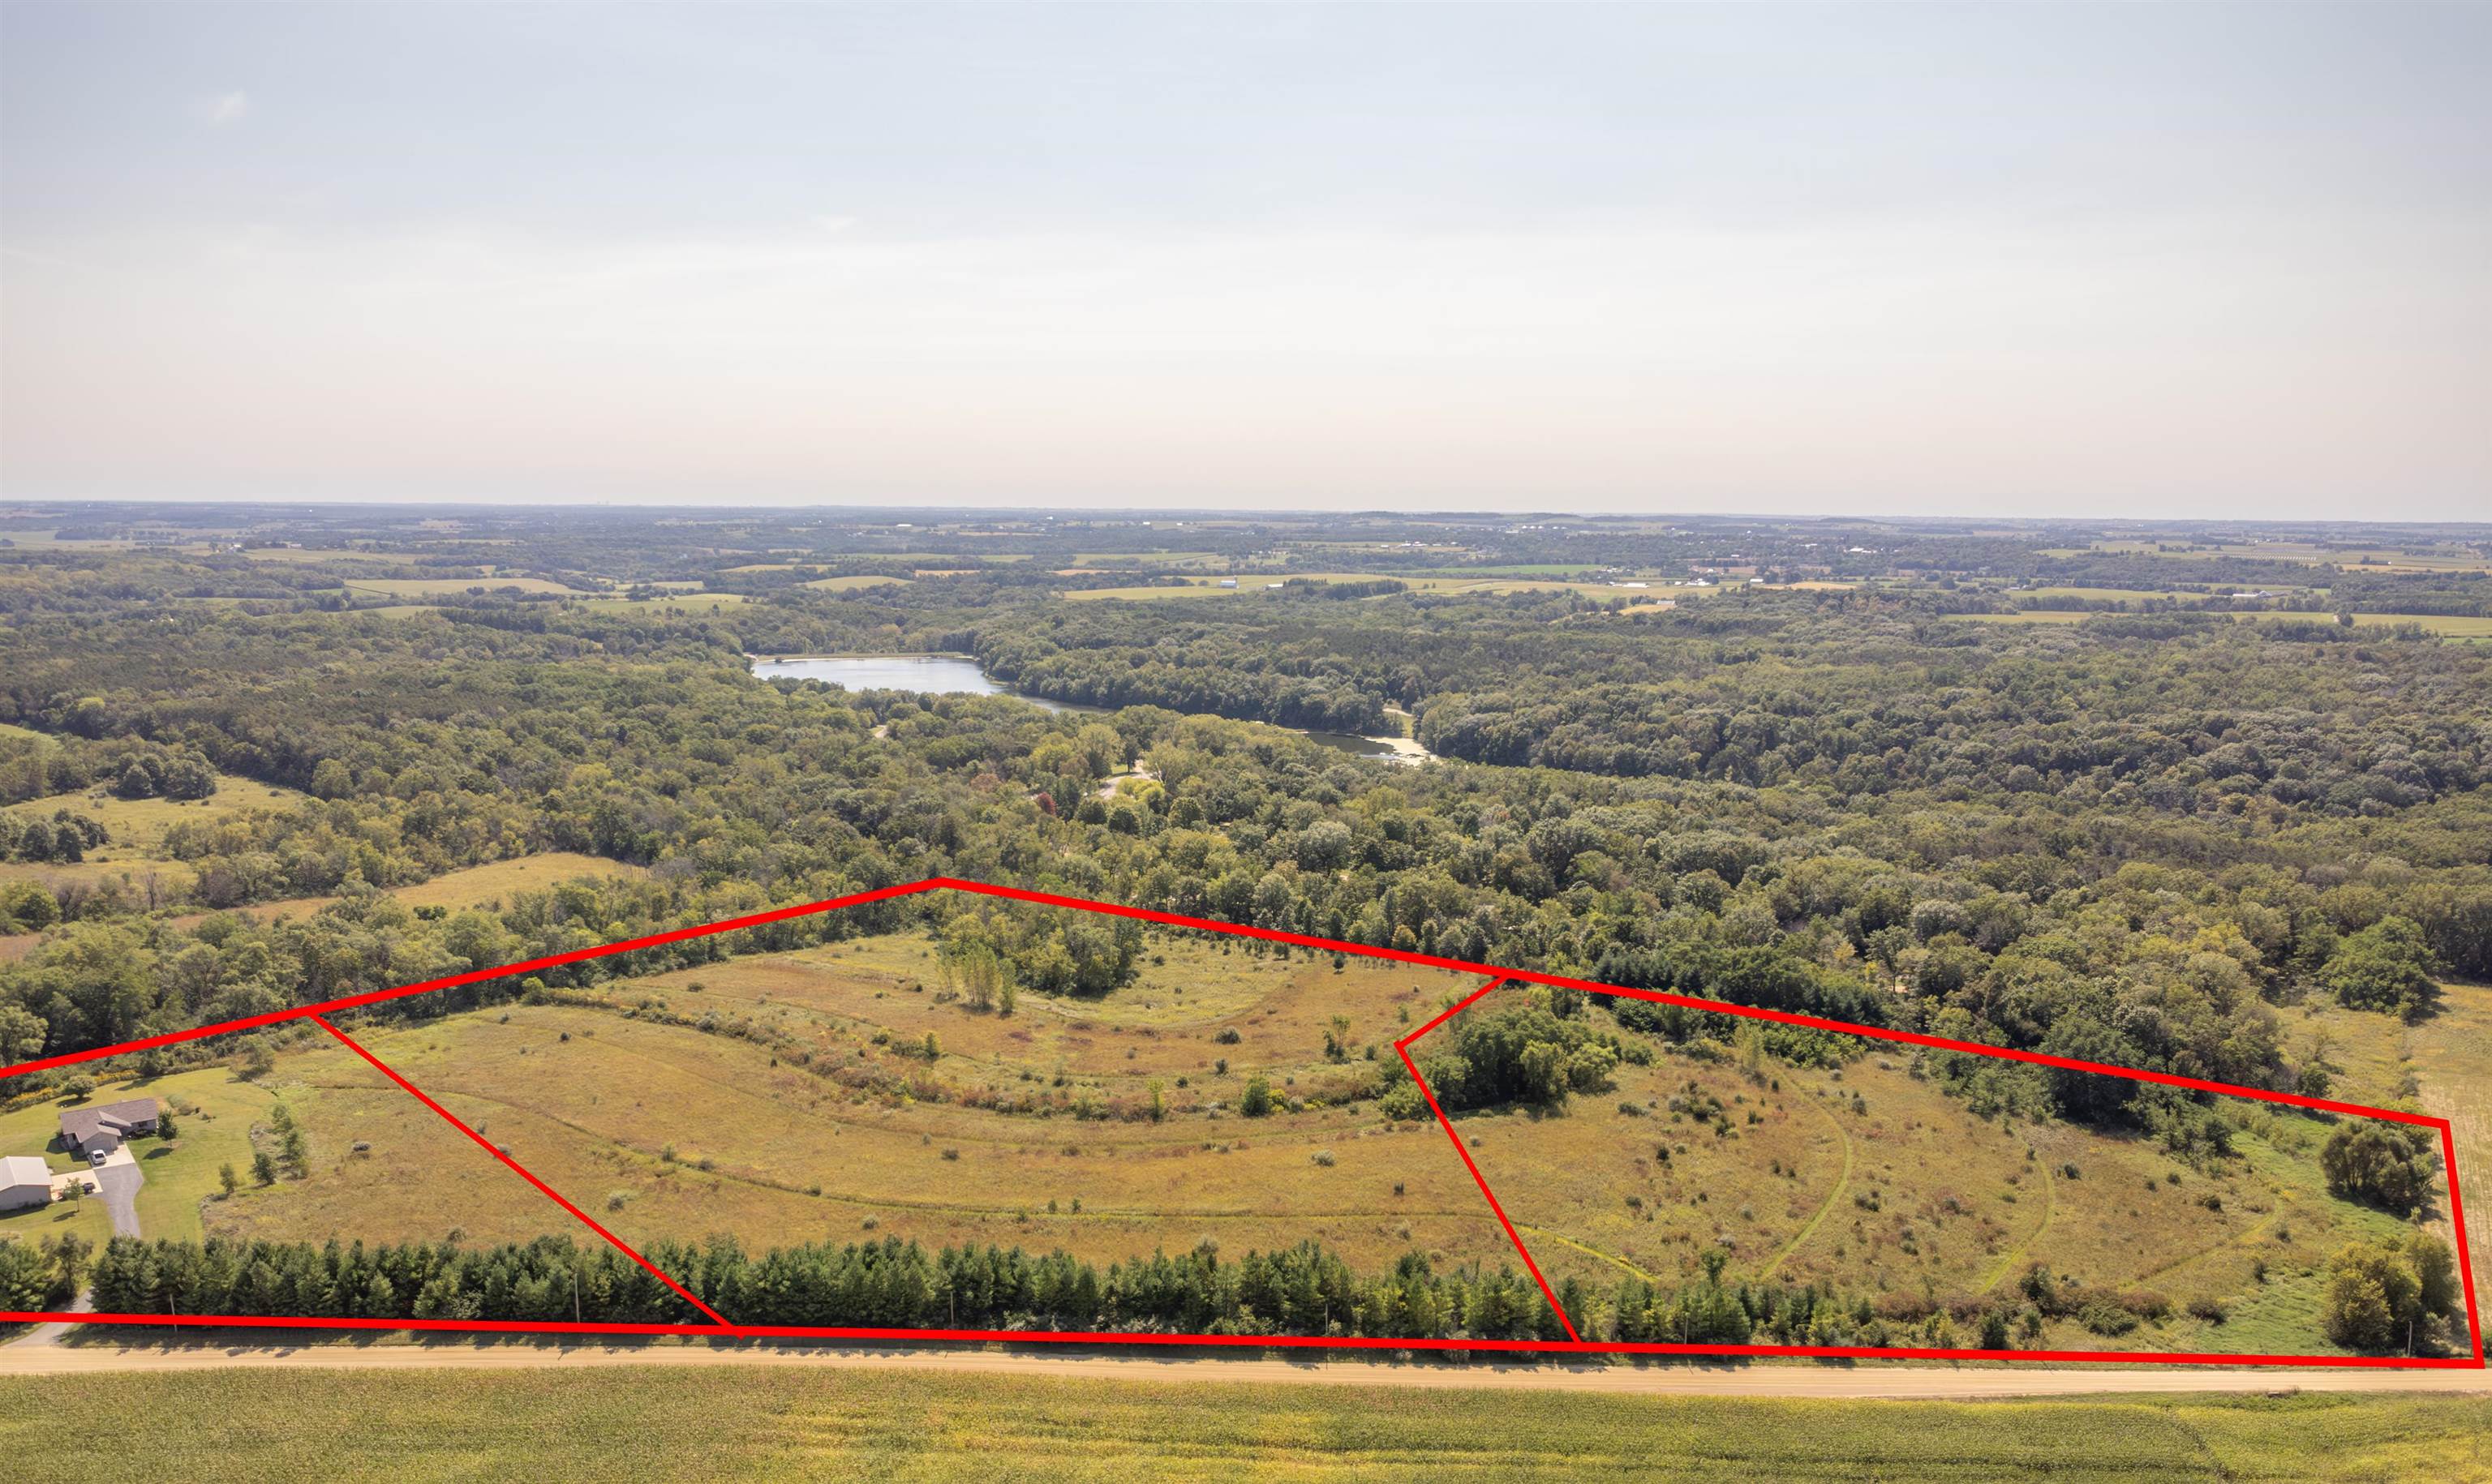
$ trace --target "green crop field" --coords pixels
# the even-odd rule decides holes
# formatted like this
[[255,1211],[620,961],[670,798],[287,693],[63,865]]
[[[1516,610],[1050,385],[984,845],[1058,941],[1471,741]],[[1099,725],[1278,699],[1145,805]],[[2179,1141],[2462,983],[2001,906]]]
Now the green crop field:
[[393,1374],[306,1368],[134,1376],[120,1398],[148,1421],[95,1448],[90,1415],[65,1405],[59,1378],[0,1379],[0,1440],[50,1479],[317,1480],[614,1479],[1131,1480],[1150,1481],[1463,1479],[1868,1480],[2119,1479],[2271,1481],[2425,1479],[2459,1484],[2492,1477],[2492,1398],[2426,1395],[2105,1398],[1974,1403],[1677,1398],[1466,1388],[1115,1381],[787,1367],[617,1368],[575,1371],[437,1370]]

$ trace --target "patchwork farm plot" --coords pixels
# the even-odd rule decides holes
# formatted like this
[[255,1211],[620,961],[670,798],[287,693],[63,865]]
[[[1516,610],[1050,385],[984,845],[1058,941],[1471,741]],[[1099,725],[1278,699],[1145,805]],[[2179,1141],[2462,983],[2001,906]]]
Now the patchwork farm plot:
[[[165,1230],[303,1267],[320,1243],[377,1243],[417,1281],[462,1245],[511,1243],[416,1320],[456,1326],[479,1313],[554,1318],[578,1241],[640,1297],[597,1309],[776,1333],[810,1303],[836,1334],[877,1305],[908,1316],[895,1332],[934,1327],[977,1272],[1024,1296],[972,1295],[986,1313],[1161,1315],[1129,1338],[1839,1354],[1958,1354],[2479,1365],[2471,1283],[2422,1231],[2436,1222],[2465,1251],[2447,1126],[2439,1119],[2048,1059],[1319,940],[935,881],[261,1016],[246,1040],[217,1027],[163,1039],[231,1045],[226,1062],[126,1074],[91,1093],[168,1097],[201,1150],[158,1199],[188,1203]],[[2470,1353],[2382,1353],[2385,1341],[2330,1340],[2321,1295],[2364,1243],[2423,1273],[2424,1292],[2396,1299]],[[2073,1122],[2036,1093],[2047,1078],[2103,1079],[2152,1115]],[[632,949],[814,917],[798,947],[722,938],[706,961],[665,968]],[[1143,1295],[1171,1260],[1231,1306],[1215,1332]],[[948,887],[853,938],[820,913]],[[1210,1271],[1260,1253],[1245,1296]],[[255,1177],[213,1190],[200,1179],[211,1158]],[[52,1111],[20,1103],[0,1131]]]

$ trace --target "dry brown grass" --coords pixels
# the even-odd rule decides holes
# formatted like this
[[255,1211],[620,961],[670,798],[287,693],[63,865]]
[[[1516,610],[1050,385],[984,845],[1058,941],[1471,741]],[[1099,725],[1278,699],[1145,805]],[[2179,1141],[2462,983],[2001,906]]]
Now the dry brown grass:
[[[1727,1247],[1732,1280],[1827,1281],[1848,1292],[1931,1294],[1943,1300],[2009,1290],[2034,1262],[2093,1287],[2154,1289],[2179,1309],[2194,1296],[2254,1304],[2274,1285],[2312,1290],[2328,1256],[2347,1240],[2393,1232],[2394,1219],[2328,1196],[2316,1165],[2327,1124],[2290,1113],[2239,1139],[2245,1157],[2205,1170],[2175,1159],[2152,1140],[2056,1122],[1988,1122],[1911,1069],[1909,1054],[1879,1048],[1837,1072],[1769,1062],[1753,1078],[1732,1062],[1665,1050],[1650,1068],[1620,1067],[1614,1091],[1572,1096],[1562,1117],[1507,1111],[1456,1119],[1483,1174],[1546,1271],[1608,1285],[1629,1271],[1676,1284],[1696,1276],[1705,1250]],[[2287,1343],[2271,1327],[2223,1325],[2179,1317],[2114,1342],[2063,1324],[2052,1338],[2071,1348],[2325,1351],[2314,1324],[2299,1323]],[[1732,1130],[1669,1110],[1690,1082],[1723,1107]]]
[[[1405,1004],[1433,1010],[1407,969],[1230,959],[1199,945],[1162,945],[1167,961],[1105,999],[1074,1004],[1024,995],[1014,1017],[975,1013],[905,985],[930,965],[922,939],[900,937],[840,950],[774,956],[608,986],[607,1003],[760,1019],[816,1050],[817,1065],[930,1073],[946,1094],[932,1101],[848,1087],[755,1042],[578,1004],[535,1004],[355,1033],[379,1056],[632,1243],[730,1233],[754,1247],[895,1235],[934,1244],[995,1242],[1108,1260],[1214,1241],[1231,1254],[1319,1238],[1362,1266],[1380,1266],[1413,1247],[1453,1262],[1511,1262],[1511,1250],[1433,1124],[1390,1125],[1365,1102],[1247,1120],[1213,1104],[1234,1101],[1249,1070],[1262,1070],[1285,1095],[1360,1072],[1324,1061],[1321,1038],[1332,1014],[1355,1007],[1382,1033]],[[374,1147],[351,1182],[304,1181],[239,1206],[234,1230],[268,1236],[436,1237],[454,1224],[475,1237],[534,1235],[550,1205],[466,1150],[393,1126],[403,1095],[338,1050],[290,1055],[281,1075],[318,1087],[309,1117],[323,1148],[365,1136]],[[1071,1095],[1141,1095],[1159,1078],[1171,1109],[1161,1121],[998,1112],[947,1099],[1027,1069],[1049,1091],[1060,1065]],[[909,1051],[930,1028],[948,1049],[932,1066]],[[1233,1047],[1210,1038],[1231,1023],[1249,1028]],[[1466,981],[1421,973],[1438,996]]]

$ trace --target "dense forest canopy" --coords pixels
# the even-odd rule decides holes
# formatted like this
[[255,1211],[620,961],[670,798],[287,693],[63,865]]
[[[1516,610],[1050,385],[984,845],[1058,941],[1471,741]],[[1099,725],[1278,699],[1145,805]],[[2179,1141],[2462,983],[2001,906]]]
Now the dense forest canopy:
[[[2414,571],[2381,559],[2382,533],[2206,530],[2122,544],[2094,530],[1953,530],[1862,523],[1310,522],[910,519],[477,514],[417,530],[395,511],[226,512],[207,538],[161,512],[72,511],[0,554],[0,929],[38,934],[0,966],[0,1059],[14,1061],[939,873],[2283,1089],[2325,1089],[2329,1070],[2276,1012],[2310,994],[2388,1014],[2429,1015],[2436,975],[2492,975],[2492,671],[2482,645],[2358,616],[2441,612],[2481,584],[2481,531],[2402,532]],[[959,903],[929,901],[641,957],[654,964],[917,920],[990,944],[1021,983],[1071,991],[1115,982],[1138,949],[1132,934],[963,920]],[[750,654],[968,653],[1001,682],[1103,712],[752,678]],[[421,916],[373,891],[545,850],[578,852],[647,871]],[[151,800],[172,812],[155,850],[182,880],[143,896],[112,871],[56,874],[100,841],[99,800]],[[2150,581],[2167,597],[2050,625],[1967,623],[2034,585]],[[1265,722],[1318,731],[1409,732],[1443,762],[1409,769],[1345,755]],[[2310,607],[2248,622],[2186,605],[2288,573]],[[182,815],[223,777],[292,791],[287,805]],[[1480,1096],[1545,1095],[1576,1071],[1481,1069]],[[1257,571],[1252,596],[1191,586],[1146,599],[1083,597]],[[1550,578],[1573,584],[1481,591],[1428,585],[1443,572]],[[225,910],[295,897],[334,899],[271,924]],[[2142,1117],[2040,1085],[2029,1094],[2089,1118]],[[1662,576],[1722,584],[1653,603]]]

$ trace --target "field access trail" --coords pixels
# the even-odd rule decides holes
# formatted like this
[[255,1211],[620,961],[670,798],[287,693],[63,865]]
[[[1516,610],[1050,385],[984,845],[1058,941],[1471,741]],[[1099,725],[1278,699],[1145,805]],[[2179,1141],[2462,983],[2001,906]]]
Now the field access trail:
[[0,1377],[109,1375],[251,1367],[351,1371],[563,1370],[611,1367],[810,1367],[1163,1382],[1248,1382],[1343,1385],[1397,1385],[1439,1389],[1528,1389],[1617,1394],[1874,1399],[1965,1399],[2135,1393],[2392,1392],[2492,1393],[2492,1373],[2481,1371],[2038,1369],[1921,1366],[1439,1364],[1360,1360],[1164,1356],[787,1346],[452,1344],[206,1344],[126,1345],[19,1342],[0,1347]]

